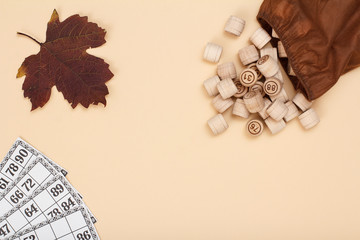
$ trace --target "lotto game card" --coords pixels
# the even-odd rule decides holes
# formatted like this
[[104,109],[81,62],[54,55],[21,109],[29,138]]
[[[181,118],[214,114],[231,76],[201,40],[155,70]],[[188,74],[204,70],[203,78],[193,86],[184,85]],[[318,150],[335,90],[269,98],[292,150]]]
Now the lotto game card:
[[[80,206],[81,207],[76,207],[71,210],[61,214],[49,220],[45,221],[27,229],[21,231],[9,237],[5,238],[5,240],[70,240],[96,240],[100,239],[97,233],[95,228],[90,219],[85,208]],[[9,229],[3,228],[0,231],[6,231]]]
[[54,167],[57,171],[61,173],[65,176],[67,175],[67,171],[55,163],[33,147],[29,144],[20,138],[18,138],[9,151],[6,156],[0,164],[0,194],[4,192],[8,185],[16,179],[22,171],[38,157],[41,157],[48,161],[50,165]]
[[0,239],[2,239],[30,227],[68,211],[77,206],[85,206],[81,199],[76,192],[63,176],[58,175],[53,179],[51,180],[43,186],[33,192],[33,194],[19,204],[0,219]]
[[37,189],[56,176],[58,173],[47,161],[40,157],[28,165],[24,171],[19,175],[17,179],[10,184],[8,186],[0,196],[0,217],[18,205],[21,201],[25,199],[29,196]]

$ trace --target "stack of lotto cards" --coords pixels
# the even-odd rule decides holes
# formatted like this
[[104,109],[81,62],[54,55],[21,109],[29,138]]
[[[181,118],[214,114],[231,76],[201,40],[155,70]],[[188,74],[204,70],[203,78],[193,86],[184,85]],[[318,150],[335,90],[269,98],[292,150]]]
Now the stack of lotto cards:
[[25,141],[19,138],[11,148],[4,159],[0,164],[0,240],[52,240],[56,239],[67,240],[96,240],[100,239],[94,226],[96,219],[83,202],[82,197],[70,183],[66,179],[67,171],[45,156]]

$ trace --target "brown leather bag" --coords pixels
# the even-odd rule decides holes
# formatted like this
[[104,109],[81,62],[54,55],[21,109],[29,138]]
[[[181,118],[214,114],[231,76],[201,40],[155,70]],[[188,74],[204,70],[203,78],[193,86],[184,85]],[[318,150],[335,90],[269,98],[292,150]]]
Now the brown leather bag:
[[[258,21],[267,32],[271,34],[272,27],[275,30],[283,44],[289,59],[280,59],[285,70],[289,61],[297,77],[289,76],[296,89],[300,89],[307,97],[310,101],[319,97],[329,90],[338,80],[341,75],[359,66],[360,64],[360,0],[264,0],[257,17]],[[271,43],[275,48],[278,40],[273,39]]]

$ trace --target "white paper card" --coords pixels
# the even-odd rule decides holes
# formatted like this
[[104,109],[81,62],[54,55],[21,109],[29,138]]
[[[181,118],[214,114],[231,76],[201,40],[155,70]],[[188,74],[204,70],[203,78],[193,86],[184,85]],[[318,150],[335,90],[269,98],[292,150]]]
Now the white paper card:
[[21,173],[17,179],[10,184],[8,186],[2,194],[0,194],[0,217],[1,217],[13,208],[17,206],[21,201],[25,199],[29,196],[37,189],[56,176],[58,173],[47,161],[39,157],[37,159],[27,166],[25,170]]
[[8,185],[16,179],[22,171],[38,157],[42,157],[59,172],[66,176],[67,172],[66,170],[62,168],[33,147],[29,144],[20,138],[18,138],[9,151],[6,156],[0,164],[0,194],[4,192]]
[[85,206],[78,194],[62,175],[57,175],[57,176],[38,189],[34,191],[34,193],[3,216],[0,220],[0,239],[3,239],[19,231],[20,231],[44,221],[52,218],[72,209],[77,206]]
[[19,232],[5,239],[7,240],[70,240],[98,240],[100,239],[98,235],[94,226],[91,221],[87,211],[84,207],[80,206],[76,207],[69,211],[61,214],[53,218],[38,224],[34,226]]

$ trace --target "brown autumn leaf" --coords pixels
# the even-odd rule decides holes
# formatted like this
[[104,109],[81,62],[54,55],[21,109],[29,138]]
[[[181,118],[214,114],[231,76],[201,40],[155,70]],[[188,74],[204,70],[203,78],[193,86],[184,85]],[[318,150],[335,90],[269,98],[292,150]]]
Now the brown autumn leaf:
[[32,104],[32,110],[45,105],[49,99],[51,94],[51,89],[55,85],[58,91],[62,92],[65,99],[75,108],[79,103],[87,108],[92,104],[102,103],[106,107],[106,101],[105,97],[109,92],[105,83],[113,77],[112,73],[109,69],[109,65],[102,59],[91,55],[86,52],[87,49],[102,46],[106,41],[104,39],[106,32],[96,24],[88,21],[87,17],[81,17],[78,15],[71,16],[62,22],[59,21],[58,13],[55,9],[47,26],[46,40],[43,44],[28,35],[21,33],[17,33],[29,37],[40,45],[40,52],[25,59],[18,71],[17,78],[26,75],[22,88],[24,91],[24,97],[28,97]]

